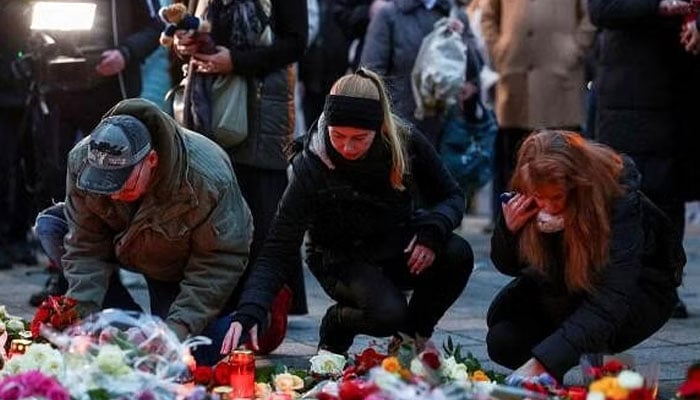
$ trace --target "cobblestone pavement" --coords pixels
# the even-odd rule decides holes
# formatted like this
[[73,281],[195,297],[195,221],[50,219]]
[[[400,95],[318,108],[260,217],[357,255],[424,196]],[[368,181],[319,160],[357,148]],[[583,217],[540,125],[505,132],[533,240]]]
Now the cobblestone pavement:
[[[629,351],[642,366],[656,361],[660,367],[660,398],[669,398],[685,375],[685,370],[694,361],[700,361],[700,253],[700,228],[691,224],[686,235],[685,244],[688,260],[684,285],[679,290],[680,295],[687,305],[690,317],[684,320],[671,320],[653,336]],[[489,361],[485,349],[486,324],[485,317],[488,306],[497,291],[507,282],[508,278],[498,273],[488,260],[489,236],[483,232],[488,222],[487,217],[466,217],[459,233],[468,239],[474,249],[476,263],[474,272],[465,291],[457,302],[442,319],[433,339],[439,345],[450,335],[454,341],[462,344],[464,349],[473,353],[486,367],[506,371]],[[330,301],[307,270],[306,283],[310,314],[290,317],[288,335],[282,346],[273,354],[264,358],[263,362],[278,363],[307,368],[309,357],[315,354],[318,337],[318,323]],[[0,271],[0,304],[5,304],[10,312],[29,318],[33,315],[34,309],[27,304],[30,294],[40,289],[46,277],[42,266],[16,266],[10,270]],[[131,288],[141,303],[146,303],[145,287],[131,277]],[[350,353],[360,350],[370,342],[371,338],[359,335]],[[580,380],[580,372],[575,368],[565,377],[565,383],[574,383]],[[385,339],[378,342],[383,345]]]

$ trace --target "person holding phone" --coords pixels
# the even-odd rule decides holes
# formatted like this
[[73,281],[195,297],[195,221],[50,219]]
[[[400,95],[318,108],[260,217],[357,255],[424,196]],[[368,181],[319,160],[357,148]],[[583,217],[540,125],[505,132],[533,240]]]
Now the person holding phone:
[[535,376],[546,371],[559,381],[584,353],[620,352],[635,345],[653,334],[669,319],[674,308],[676,286],[680,283],[685,257],[680,238],[668,217],[639,191],[641,176],[631,159],[622,156],[606,146],[585,139],[577,133],[545,130],[533,133],[522,143],[511,185],[514,193],[503,196],[502,212],[491,240],[491,258],[498,271],[515,278],[497,294],[488,311],[487,347],[491,360],[515,370],[514,375]]

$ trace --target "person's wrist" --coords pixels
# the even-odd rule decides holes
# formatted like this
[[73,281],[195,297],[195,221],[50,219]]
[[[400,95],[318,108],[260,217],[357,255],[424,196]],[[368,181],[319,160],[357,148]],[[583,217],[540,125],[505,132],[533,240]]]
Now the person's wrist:
[[184,324],[178,321],[171,320],[167,320],[166,325],[175,333],[179,340],[185,340],[190,333],[188,327]]

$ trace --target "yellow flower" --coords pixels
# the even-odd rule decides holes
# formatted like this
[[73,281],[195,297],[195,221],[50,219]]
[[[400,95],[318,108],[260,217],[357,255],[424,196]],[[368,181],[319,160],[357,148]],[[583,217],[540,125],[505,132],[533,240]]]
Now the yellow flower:
[[472,375],[472,380],[476,381],[489,382],[490,382],[490,378],[487,376],[485,372],[481,370],[476,370]]
[[258,382],[256,383],[255,384],[255,398],[258,399],[266,399],[271,395],[272,391],[271,387],[268,383],[264,383]]
[[388,357],[383,360],[382,361],[382,368],[391,373],[395,373],[400,371],[401,367],[399,360],[395,357]]
[[398,370],[399,375],[402,379],[407,380],[411,379],[412,376],[411,371],[405,368],[400,368],[399,372]]
[[273,381],[275,390],[287,393],[290,393],[296,390],[302,389],[304,386],[303,380],[299,377],[295,375],[288,373],[283,373],[275,376]]
[[619,387],[614,387],[608,390],[605,394],[607,399],[614,400],[624,400],[628,397],[629,391],[618,386]]
[[597,380],[591,383],[589,387],[589,391],[594,391],[601,392],[607,395],[608,390],[616,388],[620,388],[616,378],[608,376]]

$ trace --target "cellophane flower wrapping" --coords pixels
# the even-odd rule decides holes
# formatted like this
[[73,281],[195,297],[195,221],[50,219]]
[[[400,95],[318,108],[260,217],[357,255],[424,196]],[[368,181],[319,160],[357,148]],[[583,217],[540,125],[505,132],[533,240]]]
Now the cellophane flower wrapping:
[[91,315],[80,322],[60,332],[46,325],[42,329],[42,335],[55,345],[63,353],[65,366],[61,381],[70,391],[73,398],[77,400],[96,398],[139,398],[138,394],[152,395],[159,399],[181,398],[183,388],[180,384],[190,373],[190,347],[198,344],[207,343],[209,339],[198,337],[182,343],[160,318],[141,313],[110,309]]

